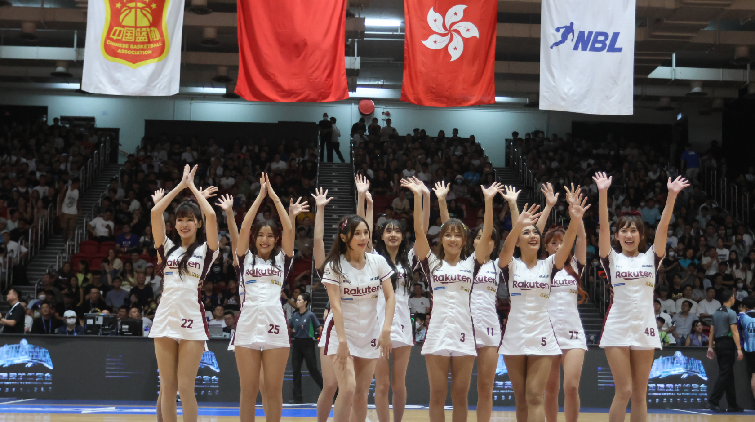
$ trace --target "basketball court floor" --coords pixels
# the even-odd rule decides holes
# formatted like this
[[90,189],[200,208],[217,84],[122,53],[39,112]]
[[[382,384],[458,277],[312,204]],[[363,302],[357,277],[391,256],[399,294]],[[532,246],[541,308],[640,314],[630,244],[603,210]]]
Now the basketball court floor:
[[[0,399],[0,422],[152,422],[156,421],[154,402],[98,401],[69,401],[28,399],[24,400]],[[738,414],[715,414],[707,410],[675,410],[652,410],[647,422],[735,422],[754,421],[755,411],[748,411]],[[199,409],[199,422],[223,422],[238,421],[239,417],[238,403],[201,403]],[[284,405],[282,422],[314,422],[317,413],[313,405]],[[427,407],[420,406],[408,406],[403,420],[407,422],[429,422]],[[604,422],[607,418],[607,409],[583,409],[579,420],[585,422]],[[514,408],[501,407],[494,409],[492,422],[516,422]],[[368,421],[377,422],[377,415],[372,407],[368,414]],[[260,422],[264,421],[264,414],[260,406],[255,414]],[[468,421],[473,422],[477,419],[474,410],[470,410]],[[446,420],[451,422],[451,410],[446,411]]]

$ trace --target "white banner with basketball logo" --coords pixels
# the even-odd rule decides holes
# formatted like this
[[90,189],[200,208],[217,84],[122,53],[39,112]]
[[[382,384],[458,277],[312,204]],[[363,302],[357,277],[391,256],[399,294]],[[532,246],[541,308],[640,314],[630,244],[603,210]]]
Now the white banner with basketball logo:
[[177,94],[179,90],[183,13],[184,15],[184,0],[89,0],[82,86],[83,90],[90,93],[138,96],[165,96]]
[[603,115],[633,115],[634,52],[635,32],[635,0],[542,0],[540,72],[540,88],[539,109]]

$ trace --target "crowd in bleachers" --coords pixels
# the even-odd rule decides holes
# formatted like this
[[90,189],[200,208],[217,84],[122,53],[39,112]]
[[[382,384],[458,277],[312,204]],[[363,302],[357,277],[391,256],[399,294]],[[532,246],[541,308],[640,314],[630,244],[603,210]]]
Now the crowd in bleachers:
[[[222,145],[212,138],[183,140],[166,134],[157,139],[143,139],[143,146],[127,158],[118,177],[113,179],[86,225],[87,232],[76,253],[55,274],[45,274],[36,298],[22,300],[31,316],[41,318],[50,317],[55,328],[64,325],[66,311],[74,311],[80,324],[85,313],[111,313],[125,319],[133,314],[144,320],[144,326],[148,327],[160,301],[161,277],[156,271],[158,262],[150,225],[151,196],[159,189],[170,190],[180,180],[180,171],[185,164],[198,165],[196,184],[206,190],[212,204],[219,195],[230,194],[234,199],[233,216],[216,207],[221,234],[220,245],[221,253],[210,269],[201,294],[211,325],[220,325],[229,332],[228,322],[232,321],[239,309],[240,301],[230,242],[226,225],[227,218],[234,218],[239,226],[259,190],[259,179],[262,172],[268,173],[273,186],[285,204],[291,198],[311,199],[317,174],[316,146],[293,139],[270,140],[262,139],[232,140]],[[309,289],[314,214],[304,212],[297,216],[296,257],[289,286],[285,286],[281,299],[282,305],[295,306],[291,293],[294,287]],[[53,202],[60,191],[63,204],[70,198],[77,207],[80,197],[68,198],[67,193],[75,190],[75,182],[67,171],[54,171],[37,163],[33,181],[27,189],[32,193],[38,176],[43,180],[46,168],[57,188],[50,187],[48,194]],[[187,191],[177,197],[164,215],[167,237],[177,240],[174,210],[182,200],[191,194]],[[5,164],[7,171],[31,179],[28,160],[12,157],[15,167]],[[20,127],[5,131],[15,143],[28,140],[42,127],[24,132]],[[256,217],[277,219],[276,210],[268,196]],[[81,155],[84,141],[92,144],[90,135],[70,136],[77,155]],[[17,189],[9,190],[6,202],[18,198]],[[50,135],[50,142],[54,142],[62,129],[51,129],[55,136]],[[60,229],[68,232],[63,214]],[[34,332],[40,325],[31,323],[27,329]],[[24,283],[13,276],[15,286]],[[54,169],[61,166],[55,160]],[[77,167],[71,164],[71,173]]]

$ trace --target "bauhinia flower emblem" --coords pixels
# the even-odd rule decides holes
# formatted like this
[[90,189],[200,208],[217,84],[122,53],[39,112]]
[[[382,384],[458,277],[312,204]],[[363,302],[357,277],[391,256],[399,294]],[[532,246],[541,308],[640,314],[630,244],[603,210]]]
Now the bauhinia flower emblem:
[[468,6],[464,5],[456,5],[449,9],[444,20],[442,16],[431,8],[428,14],[427,20],[430,27],[436,34],[431,35],[428,39],[423,41],[424,45],[431,49],[440,49],[448,46],[448,51],[451,56],[451,62],[460,57],[463,51],[463,38],[475,37],[479,38],[479,33],[477,27],[473,24],[469,22],[460,22],[463,16],[463,10]]

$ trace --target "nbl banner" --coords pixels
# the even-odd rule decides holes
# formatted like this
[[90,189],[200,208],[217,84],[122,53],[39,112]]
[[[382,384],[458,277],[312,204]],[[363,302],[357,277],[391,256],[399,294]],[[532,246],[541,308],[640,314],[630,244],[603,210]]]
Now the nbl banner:
[[634,50],[635,34],[635,0],[542,0],[540,71],[540,92],[539,109],[603,115],[633,115]]
[[179,89],[184,0],[90,0],[88,4],[86,43],[82,82],[82,90],[92,93],[115,95],[146,96],[165,96],[177,94]]

